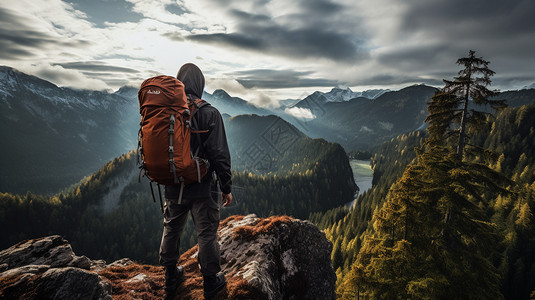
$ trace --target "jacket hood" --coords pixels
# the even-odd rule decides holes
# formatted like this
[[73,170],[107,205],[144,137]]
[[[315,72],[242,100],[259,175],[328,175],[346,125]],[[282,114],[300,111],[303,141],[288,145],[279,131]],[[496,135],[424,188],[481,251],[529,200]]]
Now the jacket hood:
[[181,81],[185,86],[185,92],[187,95],[191,95],[196,98],[202,98],[204,88],[205,84],[205,80],[204,76],[202,72],[196,65],[191,63],[187,63],[182,66],[178,72],[177,79]]

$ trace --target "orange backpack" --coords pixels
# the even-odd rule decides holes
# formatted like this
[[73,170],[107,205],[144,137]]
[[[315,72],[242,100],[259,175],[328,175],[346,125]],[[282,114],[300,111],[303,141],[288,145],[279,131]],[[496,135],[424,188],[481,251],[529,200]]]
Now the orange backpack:
[[181,185],[179,201],[181,201],[184,185],[195,182],[199,182],[208,172],[209,164],[207,160],[196,157],[190,150],[190,141],[191,133],[197,133],[208,132],[208,130],[194,130],[192,126],[193,116],[200,108],[208,103],[200,99],[193,100],[186,97],[184,84],[177,79],[170,76],[161,75],[145,80],[141,85],[138,94],[141,118],[138,143],[138,161],[141,169],[151,182],[151,191],[153,181],[163,185]]

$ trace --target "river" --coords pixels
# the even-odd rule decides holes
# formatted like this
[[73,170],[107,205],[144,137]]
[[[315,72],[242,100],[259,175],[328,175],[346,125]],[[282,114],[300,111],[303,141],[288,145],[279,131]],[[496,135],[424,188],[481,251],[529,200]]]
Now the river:
[[351,201],[346,204],[347,207],[350,208],[354,205],[358,195],[363,193],[372,187],[373,171],[370,166],[370,160],[364,160],[350,159],[350,165],[352,169],[355,182],[360,189],[355,196],[354,200]]

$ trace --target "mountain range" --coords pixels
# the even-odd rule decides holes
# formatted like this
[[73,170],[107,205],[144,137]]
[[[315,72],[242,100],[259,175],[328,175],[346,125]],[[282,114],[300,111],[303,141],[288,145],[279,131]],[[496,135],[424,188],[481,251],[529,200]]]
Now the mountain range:
[[[25,193],[29,190],[38,193],[54,193],[75,183],[97,170],[107,162],[136,147],[139,118],[136,87],[123,87],[114,93],[80,90],[59,87],[49,82],[8,67],[1,67],[0,72],[0,137],[10,147],[3,147],[0,151],[1,172],[0,192]],[[281,167],[292,166],[292,160],[304,149],[294,143],[301,143],[305,147],[318,150],[305,162],[301,157],[299,167],[285,168],[292,171],[306,170],[326,152],[314,146],[328,143],[312,141],[292,125],[273,115],[262,117],[251,113],[268,115],[269,111],[253,106],[243,99],[232,97],[222,90],[217,90],[212,94],[205,93],[205,98],[224,114],[234,169],[252,171],[259,174],[272,172],[277,173]],[[346,156],[341,147],[337,151]],[[236,112],[248,114],[235,116]],[[233,113],[233,118],[227,113]]]
[[375,99],[379,97],[383,94],[391,90],[385,89],[376,89],[368,90],[361,92],[354,92],[349,88],[342,89],[342,88],[335,87],[330,91],[326,93],[317,91],[303,99],[302,101],[308,102],[307,98],[313,98],[315,102],[324,104],[328,102],[345,102],[356,98],[361,97],[369,99]]
[[217,89],[211,94],[205,91],[203,94],[203,99],[207,101],[217,108],[222,114],[227,114],[233,116],[244,114],[268,115],[273,113],[270,110],[264,109],[251,104],[247,101],[238,97],[234,97],[230,96],[227,92],[221,89]]
[[375,99],[360,97],[341,102],[325,101],[325,97],[319,93],[315,93],[305,98],[294,106],[311,112],[313,118],[307,119],[293,118],[298,128],[311,137],[323,137],[330,141],[341,143],[348,150],[358,149],[367,150],[402,133],[410,132],[422,127],[427,113],[426,109],[427,103],[436,90],[435,88],[423,85],[416,85],[396,91],[383,92]]
[[0,155],[0,191],[8,191],[24,193],[28,190],[49,193],[79,181],[83,177],[97,170],[107,161],[132,149],[136,142],[136,131],[131,130],[136,127],[139,121],[131,116],[138,115],[137,102],[119,95],[126,91],[121,89],[117,93],[77,90],[59,87],[51,83],[33,76],[27,75],[11,68],[0,67],[0,136],[3,146]]
[[[78,90],[57,86],[49,82],[5,66],[0,68],[0,139],[8,146],[0,149],[0,192],[24,193],[28,190],[43,193],[52,193],[77,182],[82,178],[99,169],[104,163],[136,147],[139,117],[136,87],[124,87],[113,93],[101,91]],[[437,89],[423,85],[415,85],[397,91],[379,90],[354,92],[350,89],[334,88],[327,93],[316,92],[304,98],[284,101],[280,108],[271,110],[257,107],[238,97],[233,97],[223,90],[215,90],[212,94],[204,92],[203,98],[220,110],[229,129],[228,135],[233,153],[233,167],[259,172],[276,172],[278,168],[291,163],[283,158],[286,152],[293,149],[290,140],[277,140],[286,133],[301,137],[307,136],[341,144],[347,150],[372,150],[383,142],[401,134],[423,128],[427,103]],[[503,92],[498,96],[508,99],[511,107],[533,102],[535,89]],[[307,113],[313,118],[303,118],[287,112],[294,110]],[[233,118],[240,120],[234,124],[249,124],[243,127],[233,125]],[[257,115],[265,118],[248,118],[242,115]]]

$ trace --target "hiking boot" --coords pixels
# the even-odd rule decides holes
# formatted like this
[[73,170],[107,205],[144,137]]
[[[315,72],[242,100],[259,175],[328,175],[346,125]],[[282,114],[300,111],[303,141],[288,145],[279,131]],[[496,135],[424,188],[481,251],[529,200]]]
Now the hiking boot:
[[174,292],[177,288],[180,283],[184,280],[184,270],[182,266],[170,266],[165,268],[165,287],[164,287],[166,292]]
[[220,272],[215,275],[207,276],[203,276],[204,296],[207,300],[214,297],[222,290],[226,287],[226,279],[223,272]]

